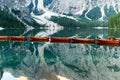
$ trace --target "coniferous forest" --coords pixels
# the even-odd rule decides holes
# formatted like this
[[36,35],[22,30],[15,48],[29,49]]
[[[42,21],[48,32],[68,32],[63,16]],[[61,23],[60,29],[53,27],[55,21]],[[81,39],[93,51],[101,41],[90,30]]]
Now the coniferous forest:
[[79,27],[83,26],[88,27],[93,27],[102,26],[106,26],[106,21],[101,21],[93,20],[81,19],[75,20],[65,17],[60,17],[52,16],[50,20],[62,26],[67,27]]
[[111,28],[120,28],[120,13],[119,13],[115,15],[110,17],[110,19],[108,21],[108,27]]
[[25,25],[21,22],[15,17],[11,14],[9,12],[2,10],[4,11],[0,10],[0,26],[6,28],[25,28]]
[[108,30],[109,28],[108,32],[109,36],[113,36],[117,38],[119,38],[120,36],[120,13],[119,13],[115,15],[110,17],[110,19],[108,21]]

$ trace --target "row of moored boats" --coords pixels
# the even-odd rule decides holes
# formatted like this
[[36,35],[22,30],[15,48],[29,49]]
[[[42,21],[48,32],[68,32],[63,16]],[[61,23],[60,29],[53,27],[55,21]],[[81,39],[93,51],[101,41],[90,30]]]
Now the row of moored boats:
[[75,38],[61,37],[38,37],[32,36],[28,37],[24,36],[0,36],[0,41],[11,41],[22,42],[26,41],[35,42],[43,42],[58,43],[73,43],[80,44],[78,43],[85,44],[93,44],[100,45],[115,46],[119,46],[120,44],[120,40],[116,39],[96,39],[82,38]]

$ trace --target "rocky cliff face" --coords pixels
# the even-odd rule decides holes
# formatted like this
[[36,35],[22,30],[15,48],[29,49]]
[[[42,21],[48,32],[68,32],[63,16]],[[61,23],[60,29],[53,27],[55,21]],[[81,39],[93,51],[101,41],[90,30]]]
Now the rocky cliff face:
[[111,16],[112,15],[113,15],[119,12],[120,10],[120,2],[117,0],[73,0],[75,1],[71,0],[8,0],[10,1],[6,0],[1,0],[0,3],[1,6],[7,6],[7,7],[16,9],[24,11],[24,10],[29,9],[30,14],[32,12],[36,15],[41,15],[45,12],[43,11],[48,11],[61,14],[80,17],[83,18],[83,17],[88,19],[91,20],[104,20]]
[[0,2],[0,6],[7,6],[8,8],[12,8],[21,9],[23,7],[24,8],[28,6],[26,5],[29,5],[31,1],[32,0],[8,0],[10,1],[6,0],[1,0]]
[[119,6],[120,8],[120,4],[119,4],[120,2],[117,0],[73,0],[75,1],[71,0],[64,0],[66,1],[62,0],[54,0],[48,5],[44,7],[48,7],[49,10],[59,13],[64,14],[78,15],[84,17],[88,19],[101,19],[101,20],[105,19],[105,18],[117,13],[120,11]]
[[79,16],[83,18],[83,17],[88,19],[91,20],[98,20],[96,19],[104,20],[113,15],[119,12],[120,11],[119,7],[120,7],[119,3],[120,3],[118,0],[73,0],[75,1],[71,0],[64,0],[66,1],[62,0],[40,0],[36,1],[38,0],[33,0],[31,3],[32,6],[33,4],[32,9],[33,11],[34,9],[41,10],[46,10],[61,14],[76,16]]

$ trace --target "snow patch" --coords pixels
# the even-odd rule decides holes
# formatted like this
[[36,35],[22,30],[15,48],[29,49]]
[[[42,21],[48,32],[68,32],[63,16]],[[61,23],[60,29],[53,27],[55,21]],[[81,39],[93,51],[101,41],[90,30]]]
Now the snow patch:
[[14,79],[16,78],[9,72],[5,72],[4,71],[3,76],[1,80],[16,80],[18,79]]
[[1,27],[0,26],[0,30],[3,30],[5,28]]
[[57,75],[57,77],[61,80],[71,80],[67,78],[60,75]]
[[21,77],[15,79],[19,80],[29,80],[28,77],[20,76]]
[[43,11],[44,9],[43,2],[44,4],[43,0],[38,0],[38,7],[37,5],[38,10],[42,9]]

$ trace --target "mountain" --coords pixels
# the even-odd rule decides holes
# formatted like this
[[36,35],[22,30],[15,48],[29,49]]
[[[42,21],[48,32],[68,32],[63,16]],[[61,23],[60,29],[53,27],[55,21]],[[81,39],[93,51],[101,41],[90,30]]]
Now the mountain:
[[0,3],[1,10],[2,9],[6,7],[10,9],[9,10],[13,12],[23,19],[28,21],[32,21],[30,20],[33,19],[39,23],[42,24],[47,24],[47,26],[53,25],[57,25],[52,23],[50,22],[52,21],[47,20],[51,18],[51,16],[62,16],[74,19],[78,18],[82,18],[90,20],[99,20],[103,21],[108,19],[111,16],[119,12],[120,10],[120,5],[118,0],[73,0],[75,1],[71,0],[8,0],[1,0]]
[[119,7],[120,7],[119,3],[120,3],[118,0],[101,0],[103,1],[99,0],[73,0],[75,1],[71,0],[64,0],[66,1],[62,0],[34,0],[30,3],[29,8],[30,11],[34,10],[33,11],[35,15],[35,13],[37,14],[41,12],[41,13],[45,10],[61,14],[72,16],[77,17],[75,16],[85,18],[91,20],[96,20],[98,19],[103,20],[107,19],[111,16],[119,12],[120,11]]
[[93,20],[97,19],[104,20],[106,18],[110,17],[110,16],[115,14],[119,12],[120,10],[119,8],[120,6],[119,2],[120,3],[118,0],[73,0],[75,1],[71,0],[64,0],[66,1],[62,0],[54,0],[50,2],[52,3],[46,4],[47,0],[45,0],[44,4],[45,8],[47,8],[51,11],[62,14],[71,15],[76,16],[76,15],[87,18],[87,19],[91,20],[95,19]]

